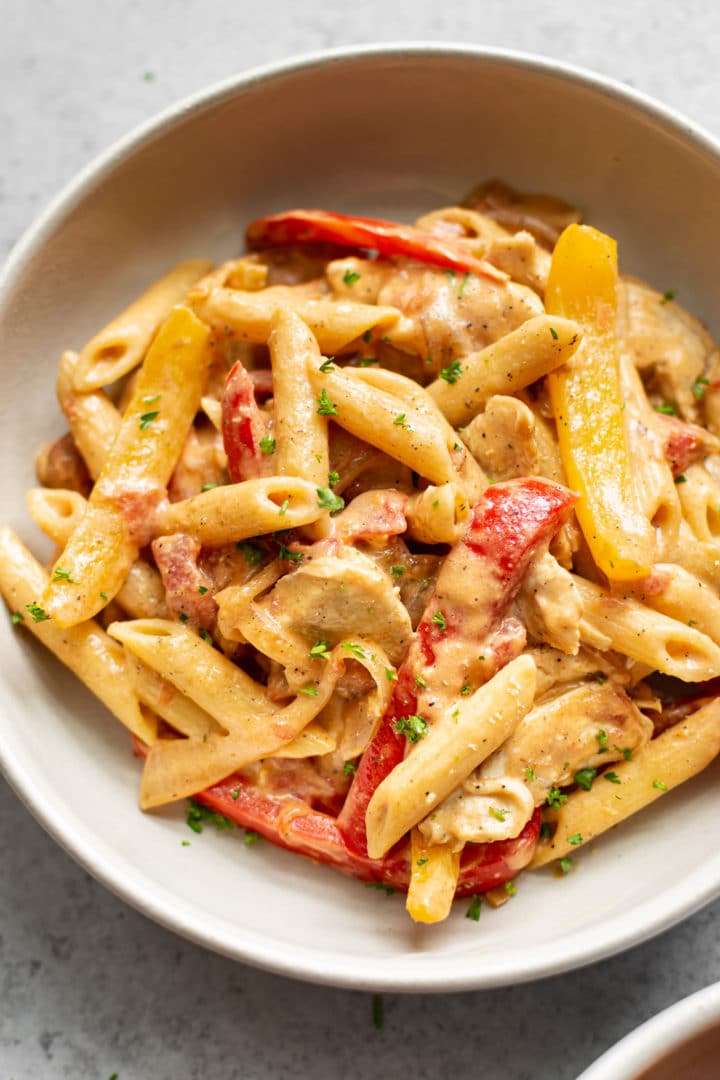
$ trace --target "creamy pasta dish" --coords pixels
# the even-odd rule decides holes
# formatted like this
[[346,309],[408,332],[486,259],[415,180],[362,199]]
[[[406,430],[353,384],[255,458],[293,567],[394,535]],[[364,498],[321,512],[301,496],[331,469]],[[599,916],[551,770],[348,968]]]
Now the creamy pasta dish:
[[81,349],[61,355],[56,392],[70,432],[41,450],[28,504],[33,519],[57,548],[51,563],[42,566],[8,528],[0,532],[0,587],[19,631],[28,630],[80,677],[128,730],[143,764],[139,803],[144,811],[188,798],[276,844],[382,888],[404,890],[412,919],[432,924],[448,916],[455,897],[506,901],[519,871],[553,862],[569,873],[576,850],[707,767],[720,746],[720,579],[720,355],[704,328],[667,293],[618,272],[615,242],[558,199],[520,194],[492,181],[474,190],[462,205],[435,210],[412,226],[312,210],[294,210],[259,219],[247,228],[248,253],[217,267],[196,259],[175,266]]

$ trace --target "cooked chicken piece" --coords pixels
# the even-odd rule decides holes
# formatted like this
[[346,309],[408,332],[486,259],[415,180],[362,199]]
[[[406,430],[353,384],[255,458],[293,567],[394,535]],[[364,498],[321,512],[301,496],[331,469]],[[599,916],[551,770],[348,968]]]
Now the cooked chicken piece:
[[551,257],[547,250],[541,247],[529,232],[522,230],[514,235],[494,240],[489,246],[485,256],[486,260],[508,274],[513,281],[529,287],[541,297],[544,296],[550,267]]
[[538,641],[552,646],[569,655],[577,655],[580,644],[579,626],[582,613],[582,603],[570,573],[562,567],[550,553],[546,551],[535,556],[531,563],[516,600],[521,617],[527,627],[529,634]]
[[623,276],[618,293],[618,330],[620,349],[629,354],[640,373],[653,373],[648,389],[655,392],[662,400],[673,404],[683,419],[694,422],[699,420],[698,399],[704,395],[705,384],[696,380],[705,379],[717,347],[702,325],[679,306],[640,280]]
[[569,656],[559,650],[546,646],[537,646],[527,650],[536,663],[536,694],[539,699],[553,689],[580,681],[590,675],[594,675],[599,683],[604,684],[607,680],[618,686],[629,686],[631,679],[631,671],[624,658],[618,654],[596,651],[582,645],[575,656]]
[[623,691],[611,686],[584,683],[539,702],[520,722],[514,732],[419,828],[431,843],[450,843],[457,847],[468,842],[485,842],[516,837],[531,816],[535,806],[545,801],[550,789],[570,784],[580,770],[588,770],[582,782],[592,782],[594,770],[620,760],[650,739],[654,727]]
[[39,483],[45,487],[56,489],[67,489],[87,495],[92,485],[86,465],[75,444],[72,436],[69,432],[55,441],[45,444],[36,455],[35,464],[36,475]]
[[198,494],[209,486],[217,485],[223,481],[226,458],[221,434],[208,424],[190,429],[178,461],[168,486],[168,495],[171,502],[182,500]]
[[338,545],[338,553],[317,556],[300,564],[297,569],[280,579],[269,597],[269,606],[272,613],[283,625],[311,640],[327,640],[332,645],[358,637],[377,642],[396,666],[401,662],[410,643],[412,632],[409,615],[400,600],[397,589],[389,585],[387,575],[366,555],[354,549]]
[[405,512],[408,496],[400,491],[378,489],[365,492],[352,499],[349,505],[332,519],[334,535],[350,545],[360,541],[383,545],[389,537],[405,533],[407,526]]
[[463,201],[463,205],[490,217],[509,231],[527,230],[549,250],[553,248],[561,232],[569,225],[581,221],[581,214],[577,209],[559,198],[542,194],[522,193],[497,180],[490,180],[476,187]]
[[532,412],[520,399],[502,395],[495,395],[488,400],[485,411],[473,419],[463,432],[462,437],[476,460],[492,480],[496,481],[537,474],[539,470],[539,453],[535,437],[536,421]]

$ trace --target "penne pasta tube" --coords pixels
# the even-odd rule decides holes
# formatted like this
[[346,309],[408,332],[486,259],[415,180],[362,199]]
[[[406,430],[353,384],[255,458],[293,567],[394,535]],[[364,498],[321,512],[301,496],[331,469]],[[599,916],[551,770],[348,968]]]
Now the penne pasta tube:
[[453,433],[452,440],[426,409],[419,409],[394,395],[368,384],[349,369],[336,369],[314,377],[318,406],[339,425],[351,433],[390,455],[433,483],[440,484],[455,479],[456,474],[452,457],[453,448],[457,440]]
[[314,390],[309,375],[311,369],[316,370],[322,362],[322,357],[314,336],[295,312],[279,309],[272,317],[269,344],[273,375],[274,429],[276,444],[273,460],[273,471],[282,476],[302,477],[318,487],[328,487],[329,461],[327,418],[318,414]]
[[720,536],[720,489],[703,465],[690,465],[684,472],[685,479],[683,483],[675,485],[680,501],[684,518],[697,539],[709,543],[717,543]]
[[552,840],[539,846],[530,865],[535,868],[566,855],[644,808],[666,793],[702,771],[720,753],[720,699],[716,699],[670,727],[633,754],[632,760],[613,766],[614,783],[603,782],[602,773],[597,777],[589,790],[576,790],[558,810],[556,831]]
[[678,565],[658,563],[654,566],[650,576],[638,582],[634,588],[637,598],[650,607],[686,625],[694,627],[720,645],[720,598],[714,588]]
[[380,858],[403,836],[429,814],[483,761],[506,740],[532,705],[535,688],[535,664],[528,655],[518,657],[497,672],[491,680],[469,697],[461,700],[455,712],[433,726],[406,758],[392,770],[376,789],[368,805],[366,816],[368,854],[372,858]]
[[128,664],[137,697],[177,731],[190,738],[200,738],[212,732],[219,733],[222,729],[212,716],[155,671],[128,653]]
[[153,719],[142,711],[132,685],[123,650],[92,620],[64,630],[37,605],[47,583],[47,573],[22,544],[10,529],[5,528],[0,531],[0,589],[10,609],[21,616],[21,624],[27,629],[87,686],[131,732],[147,744],[153,743],[156,737],[156,725]]
[[409,534],[418,541],[430,544],[442,543],[453,544],[464,534],[470,517],[471,508],[468,500],[460,488],[454,482],[438,486],[430,485],[426,490],[409,498],[405,510]]
[[410,880],[405,908],[415,922],[430,924],[442,921],[449,915],[458,880],[460,863],[460,852],[454,852],[449,845],[427,844],[418,829],[414,828],[411,832]]
[[213,327],[232,331],[236,339],[254,344],[266,344],[270,338],[272,317],[278,309],[292,311],[307,325],[316,338],[321,351],[326,354],[338,353],[366,332],[374,328],[391,326],[401,320],[401,313],[394,308],[302,296],[293,287],[273,286],[256,292],[244,292],[221,287],[213,289],[207,297],[198,297],[193,304],[198,316]]
[[119,590],[142,545],[152,537],[152,514],[163,495],[199,403],[207,373],[206,353],[209,331],[187,308],[176,307],[160,329],[147,353],[138,384],[124,415],[121,426],[91,494],[85,515],[69,538],[43,596],[42,605],[61,626],[75,625],[96,614]]
[[38,487],[29,489],[26,494],[26,501],[31,515],[36,523],[49,538],[60,547],[64,547],[71,534],[78,525],[87,509],[87,500],[78,492],[59,488],[53,489]]
[[191,285],[212,266],[206,259],[196,259],[182,262],[157,281],[124,311],[114,319],[83,348],[72,376],[73,388],[80,393],[96,390],[115,381],[130,371],[140,363],[161,323],[168,317],[173,307],[184,299]]
[[462,359],[458,376],[453,383],[438,377],[426,389],[450,423],[455,427],[465,424],[481,411],[486,401],[495,394],[511,394],[520,390],[562,365],[573,355],[582,338],[582,331],[576,322],[558,316],[540,315],[528,320],[519,327],[485,348]]
[[59,404],[68,422],[73,439],[93,480],[97,479],[121,425],[121,414],[105,392],[100,389],[83,393],[78,392],[74,385],[74,375],[77,369],[78,354],[67,350],[62,356],[59,367],[56,386]]
[[316,521],[326,512],[319,506],[317,488],[311,482],[295,477],[278,477],[252,479],[218,487],[187,499],[166,506],[159,516],[157,530],[159,535],[180,532],[192,533],[206,546],[215,547],[268,533],[287,530]]
[[122,585],[115,598],[125,612],[135,618],[169,618],[170,614],[166,601],[163,583],[158,570],[140,556],[132,564]]
[[583,607],[580,629],[581,642],[592,645],[599,641],[597,634],[606,640],[603,647],[609,647],[649,667],[688,682],[702,681],[720,675],[720,647],[705,634],[686,624],[652,609],[633,599],[613,595],[601,587],[573,574],[573,580],[579,592]]

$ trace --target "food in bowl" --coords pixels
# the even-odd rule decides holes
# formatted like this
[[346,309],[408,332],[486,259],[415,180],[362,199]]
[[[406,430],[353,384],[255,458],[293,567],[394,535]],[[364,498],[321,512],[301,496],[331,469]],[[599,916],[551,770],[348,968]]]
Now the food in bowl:
[[[32,516],[60,550],[47,572],[8,529],[1,536],[0,586],[17,625],[28,628],[79,675],[131,732],[144,763],[139,802],[147,810],[188,797],[284,847],[381,886],[407,890],[410,916],[428,924],[445,919],[456,895],[506,900],[521,869],[555,860],[568,873],[576,849],[703,769],[720,750],[720,651],[717,536],[720,507],[718,358],[708,334],[666,294],[618,274],[614,240],[586,225],[565,203],[488,184],[474,191],[463,206],[439,209],[411,226],[302,209],[261,218],[248,227],[249,254],[214,268],[192,259],[174,268],[77,353],[62,354],[57,393],[71,432],[38,457],[39,487],[28,493]],[[670,699],[648,677],[659,672],[690,685]]]

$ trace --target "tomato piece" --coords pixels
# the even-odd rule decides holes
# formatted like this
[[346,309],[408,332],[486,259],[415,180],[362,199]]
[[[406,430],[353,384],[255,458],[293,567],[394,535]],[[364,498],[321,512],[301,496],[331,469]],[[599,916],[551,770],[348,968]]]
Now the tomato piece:
[[675,477],[682,475],[689,465],[707,452],[703,429],[674,417],[661,415],[661,421],[667,429],[664,445],[664,453]]
[[259,444],[265,433],[265,424],[255,400],[255,383],[240,361],[234,364],[227,376],[222,401],[222,437],[228,464],[228,473],[232,483],[264,475],[266,464]]
[[257,219],[249,225],[246,234],[248,246],[253,249],[294,244],[330,243],[346,247],[373,250],[384,256],[403,256],[444,268],[476,274],[500,282],[507,280],[507,275],[484,260],[477,259],[457,242],[414,227],[384,220],[309,209],[296,209]]

